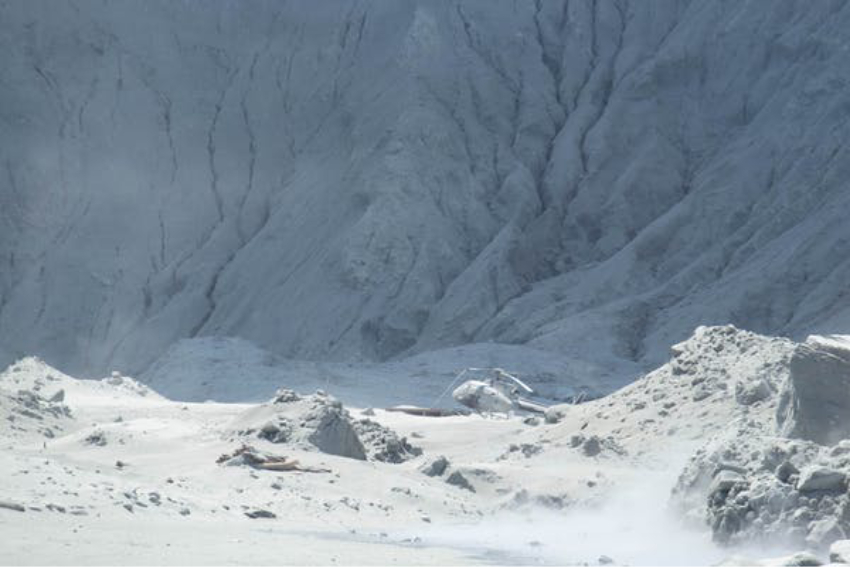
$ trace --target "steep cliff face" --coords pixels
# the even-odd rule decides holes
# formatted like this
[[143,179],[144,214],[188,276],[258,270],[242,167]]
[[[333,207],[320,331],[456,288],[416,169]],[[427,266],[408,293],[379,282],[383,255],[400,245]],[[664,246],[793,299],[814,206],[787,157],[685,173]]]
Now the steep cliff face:
[[657,362],[698,324],[726,323],[776,335],[839,331],[850,323],[849,158],[850,9],[842,2],[630,2],[384,1],[52,2],[0,2],[0,359],[33,352],[72,371],[142,370],[178,338],[212,335],[241,336],[286,357],[381,360],[446,346],[485,341],[521,344],[581,359]]

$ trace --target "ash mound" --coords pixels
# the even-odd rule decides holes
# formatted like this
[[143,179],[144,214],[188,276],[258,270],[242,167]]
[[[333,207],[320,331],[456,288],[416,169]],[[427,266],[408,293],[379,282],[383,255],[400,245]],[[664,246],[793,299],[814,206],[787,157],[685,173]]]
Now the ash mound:
[[[65,402],[66,392],[63,387],[61,374],[55,371],[35,357],[20,361],[0,374],[0,413],[3,417],[0,427],[0,433],[7,438],[17,438],[33,436],[51,439],[67,430],[73,419],[72,411]],[[29,371],[33,368],[39,368],[45,371],[33,377]]]
[[72,417],[70,408],[62,402],[64,398],[64,391],[60,390],[51,397],[46,398],[31,390],[19,390],[15,393],[0,392],[0,415],[5,416],[5,422],[0,428],[4,436],[15,437],[32,433],[42,435],[47,438],[53,438],[66,427]]
[[240,437],[254,437],[275,444],[294,444],[302,448],[312,448],[328,454],[360,460],[369,460],[393,463],[401,463],[422,453],[421,449],[411,445],[405,437],[400,437],[392,430],[374,421],[367,419],[356,420],[339,400],[321,391],[311,395],[302,396],[289,389],[280,389],[270,402],[251,408],[237,418],[230,430]]
[[[772,350],[743,348],[741,332],[729,332],[726,340],[714,344],[721,350],[736,349],[754,371],[744,375],[726,373],[729,381],[735,381],[734,397],[739,407],[731,424],[697,451],[683,471],[673,492],[674,504],[689,517],[709,523],[715,541],[722,544],[758,543],[800,546],[821,553],[833,543],[850,536],[850,495],[848,488],[850,469],[850,336],[812,337],[788,350],[787,345]],[[700,367],[700,375],[706,374],[706,387],[717,388],[722,382],[710,382],[712,360],[689,357],[683,366],[684,350],[670,363],[675,367]]]

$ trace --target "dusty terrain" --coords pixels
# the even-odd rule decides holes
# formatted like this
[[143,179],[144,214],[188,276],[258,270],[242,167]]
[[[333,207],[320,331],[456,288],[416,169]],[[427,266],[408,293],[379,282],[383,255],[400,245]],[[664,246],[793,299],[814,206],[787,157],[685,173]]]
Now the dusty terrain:
[[[262,404],[172,402],[132,379],[116,374],[102,380],[76,380],[31,357],[18,362],[0,375],[3,486],[0,495],[0,528],[3,563],[192,564],[305,563],[439,564],[452,563],[543,563],[706,564],[740,556],[767,557],[801,549],[774,541],[728,547],[712,541],[706,494],[696,489],[672,501],[669,495],[683,471],[698,465],[699,449],[743,427],[772,427],[781,385],[786,379],[795,343],[722,327],[699,328],[693,338],[674,348],[672,361],[613,395],[583,404],[554,406],[545,416],[496,414],[441,417],[423,417],[377,409],[346,408],[325,393],[297,393],[285,390]],[[259,458],[285,457],[295,470],[267,470],[235,455],[244,444]],[[746,395],[755,385],[760,394]]]

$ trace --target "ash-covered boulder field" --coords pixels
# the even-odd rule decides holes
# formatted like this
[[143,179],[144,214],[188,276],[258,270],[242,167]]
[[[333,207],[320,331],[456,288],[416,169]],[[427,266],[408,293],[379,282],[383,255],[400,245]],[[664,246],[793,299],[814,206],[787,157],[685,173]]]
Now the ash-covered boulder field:
[[[690,338],[672,347],[670,361],[611,394],[589,401],[552,406],[541,416],[512,407],[432,414],[347,404],[321,389],[323,380],[299,382],[300,393],[284,386],[257,403],[191,402],[167,399],[137,380],[117,373],[101,380],[78,380],[30,357],[17,362],[0,375],[0,464],[8,480],[0,489],[0,528],[7,556],[51,563],[92,553],[117,561],[184,563],[192,559],[215,563],[233,550],[233,542],[252,542],[251,562],[276,562],[282,540],[298,563],[367,563],[466,564],[479,562],[557,564],[651,564],[804,565],[850,562],[850,414],[840,411],[850,400],[844,384],[850,373],[850,336],[812,336],[800,343],[725,326],[699,327]],[[216,391],[215,384],[197,384],[202,392]],[[52,535],[45,544],[42,528]]]
[[502,0],[281,2],[268,0],[190,2],[33,0],[0,4],[0,365],[31,354],[78,375],[102,375],[113,369],[139,376],[180,338],[237,336],[281,357],[342,362],[388,360],[472,343],[497,353],[505,344],[581,363],[617,386],[666,361],[667,349],[702,324],[726,324],[800,340],[810,333],[841,333],[850,325],[850,304],[846,299],[850,161],[846,93],[850,74],[845,47],[850,38],[850,8],[843,2],[759,2]]

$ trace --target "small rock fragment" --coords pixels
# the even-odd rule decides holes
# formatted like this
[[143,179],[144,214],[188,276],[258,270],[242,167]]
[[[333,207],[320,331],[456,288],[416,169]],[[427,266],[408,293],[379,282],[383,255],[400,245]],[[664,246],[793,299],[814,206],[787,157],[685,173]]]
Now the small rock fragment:
[[9,501],[4,501],[0,500],[0,508],[5,509],[21,512],[25,512],[25,507],[17,503]]
[[83,440],[86,444],[100,447],[105,446],[107,442],[105,434],[101,431],[95,431],[88,436]]
[[786,483],[790,482],[792,476],[798,475],[800,471],[791,462],[786,460],[779,465],[776,469],[775,474],[776,478],[781,482]]
[[273,512],[266,510],[260,509],[244,512],[246,516],[252,519],[260,519],[265,518],[272,519],[278,517]]
[[424,474],[431,477],[442,476],[445,472],[450,464],[448,460],[445,456],[439,456],[419,469]]
[[599,437],[592,435],[585,440],[582,445],[582,452],[587,456],[592,457],[598,455],[601,451],[601,443]]
[[773,393],[771,388],[767,381],[763,379],[759,379],[754,382],[750,383],[739,382],[736,384],[735,395],[736,400],[739,404],[747,406],[763,401],[769,398]]
[[446,480],[446,482],[451,485],[473,492],[473,493],[477,491],[475,489],[472,485],[460,471],[454,471]]

